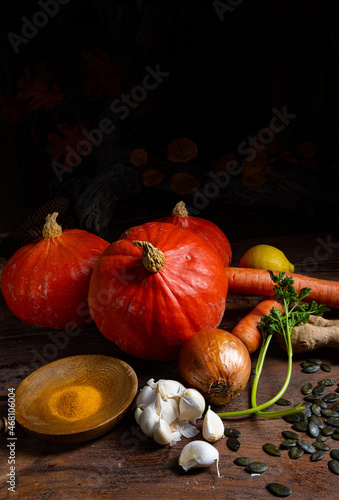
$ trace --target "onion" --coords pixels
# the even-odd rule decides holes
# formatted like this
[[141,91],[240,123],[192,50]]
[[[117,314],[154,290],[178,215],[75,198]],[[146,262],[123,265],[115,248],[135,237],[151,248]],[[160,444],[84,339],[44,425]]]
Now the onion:
[[180,375],[185,385],[196,389],[210,402],[217,405],[222,405],[227,403],[244,389],[249,379],[251,370],[251,359],[248,350],[242,341],[227,331],[220,329],[204,329],[195,333],[184,342],[179,353],[178,366]]

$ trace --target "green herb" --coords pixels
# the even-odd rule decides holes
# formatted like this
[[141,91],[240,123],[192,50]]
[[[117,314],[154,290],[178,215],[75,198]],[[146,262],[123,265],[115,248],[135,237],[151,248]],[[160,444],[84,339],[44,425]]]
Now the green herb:
[[[293,285],[294,281],[292,277],[286,276],[284,272],[275,275],[273,271],[268,271],[272,280],[275,284],[273,289],[278,302],[282,304],[283,312],[273,307],[268,316],[262,317],[258,326],[263,336],[263,340],[259,354],[255,370],[255,374],[251,394],[251,400],[252,408],[245,410],[233,412],[218,413],[221,418],[232,416],[239,416],[254,413],[262,417],[279,417],[299,412],[305,409],[300,401],[295,407],[285,410],[270,412],[266,412],[262,411],[276,402],[285,392],[289,384],[292,373],[292,366],[293,350],[291,341],[294,327],[309,321],[310,315],[317,315],[322,316],[324,312],[330,309],[323,305],[319,305],[314,301],[308,303],[302,301],[310,295],[310,288],[304,288],[298,293]],[[283,386],[276,396],[265,403],[257,406],[256,398],[258,385],[265,359],[271,339],[276,334],[280,335],[284,338],[288,359],[288,365],[286,378]]]

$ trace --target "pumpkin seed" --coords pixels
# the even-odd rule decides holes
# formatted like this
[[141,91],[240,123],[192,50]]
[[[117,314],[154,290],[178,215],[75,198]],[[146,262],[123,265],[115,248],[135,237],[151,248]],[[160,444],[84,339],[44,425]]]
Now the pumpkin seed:
[[324,456],[324,452],[320,450],[318,450],[312,453],[310,458],[312,462],[320,461]]
[[339,415],[339,413],[332,409],[328,408],[326,409],[322,409],[321,412],[322,416],[327,417],[338,417]]
[[331,436],[319,435],[318,435],[316,439],[317,442],[326,442],[329,438]]
[[310,443],[304,440],[299,440],[298,447],[302,449],[304,452],[308,453],[312,453],[315,451],[316,451],[313,445]]
[[306,401],[309,402],[313,402],[318,399],[318,396],[313,394],[310,394],[304,397],[305,402]]
[[226,442],[229,449],[233,451],[237,451],[240,448],[241,444],[239,440],[237,438],[233,437],[229,437]]
[[309,436],[316,438],[319,435],[320,431],[319,427],[318,427],[314,421],[310,421],[308,424],[307,429],[307,433],[308,431]]
[[330,448],[326,443],[315,441],[313,444],[316,450],[327,451],[331,450],[330,449]]
[[330,451],[330,455],[332,459],[339,460],[339,449],[333,449]]
[[296,433],[292,431],[286,430],[288,431],[283,431],[282,434],[284,438],[289,439],[299,439],[299,435]]
[[292,490],[286,486],[279,483],[270,483],[266,486],[269,492],[278,497],[285,497],[289,496],[292,492]]
[[320,365],[324,362],[321,359],[317,358],[309,358],[305,361],[308,363],[317,364],[315,365]]
[[297,422],[292,425],[292,429],[297,431],[300,432],[306,432],[306,431],[308,427],[308,423],[305,421],[300,421],[298,422]]
[[281,456],[281,452],[278,447],[273,444],[269,443],[265,443],[263,446],[263,450],[270,455],[275,456]]
[[291,415],[286,415],[282,417],[285,421],[292,424],[298,422],[300,422],[301,419],[299,415],[297,414],[289,414]]
[[246,466],[252,463],[254,461],[251,458],[247,457],[238,457],[233,461],[234,463],[235,464],[239,466]]
[[339,475],[339,460],[338,460],[333,459],[328,462],[328,467],[331,472],[337,475]]
[[317,405],[322,409],[328,408],[327,407],[328,405],[327,404],[323,399],[319,399],[319,398],[317,399],[312,403]]
[[302,386],[301,391],[304,395],[307,395],[311,393],[313,388],[313,385],[310,383],[306,383],[306,384]]
[[333,410],[338,411],[339,411],[339,401],[333,405],[332,408]]
[[302,368],[302,372],[310,374],[311,373],[316,373],[320,368],[320,366],[315,364],[310,364],[310,363],[308,364]]
[[339,441],[339,433],[336,433],[332,434],[331,438],[337,441]]
[[319,417],[315,415],[311,415],[309,418],[309,421],[311,421],[315,423],[319,428],[319,429],[323,429],[325,426],[325,425],[322,419]]
[[293,447],[298,443],[298,439],[286,439],[286,440],[282,442],[281,446],[284,448],[289,449]]
[[330,403],[331,403],[335,402],[339,400],[339,394],[338,394],[334,392],[328,394],[323,397],[323,401]]
[[339,393],[339,385],[335,390],[335,392]]
[[339,417],[330,417],[326,420],[326,424],[327,424],[334,427],[339,427]]
[[303,455],[304,454],[304,450],[300,448],[297,447],[299,446],[297,446],[290,449],[288,454],[291,459],[297,459]]
[[335,381],[334,380],[329,378],[324,378],[326,379],[322,379],[318,381],[318,384],[324,384],[326,386],[331,386],[335,384]]
[[312,394],[319,395],[317,396],[324,394],[326,390],[326,386],[323,384],[317,384],[312,390]]
[[266,471],[268,467],[265,463],[261,462],[251,462],[246,468],[247,471],[251,473],[258,473],[260,474]]
[[234,428],[227,427],[229,428],[225,428],[224,435],[228,437],[232,437],[236,438],[240,437],[241,433],[240,431]]
[[283,406],[290,406],[292,402],[287,399],[283,398],[279,398],[276,402],[276,404]]
[[314,403],[313,403],[311,407],[311,410],[313,414],[319,417],[321,416],[321,408],[318,404]]
[[331,426],[326,425],[322,430],[322,434],[325,436],[331,436],[334,432],[335,428]]
[[322,363],[320,367],[323,371],[327,372],[331,372],[332,369],[331,366],[325,363],[323,363],[323,365]]

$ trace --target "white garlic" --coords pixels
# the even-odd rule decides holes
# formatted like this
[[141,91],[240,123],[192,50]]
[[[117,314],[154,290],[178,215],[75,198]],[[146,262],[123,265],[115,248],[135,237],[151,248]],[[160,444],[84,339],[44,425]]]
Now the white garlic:
[[161,445],[165,445],[170,444],[173,438],[173,434],[171,429],[168,423],[160,416],[153,433],[153,438],[157,443]]
[[190,421],[201,417],[205,409],[205,400],[201,393],[195,389],[191,388],[185,390],[181,395],[179,403],[179,417],[181,420]]
[[138,407],[135,409],[134,416],[137,423],[138,425],[140,422],[140,417],[143,411],[142,408]]
[[154,403],[148,405],[142,412],[139,419],[139,423],[140,427],[144,434],[150,437],[152,437],[155,428],[157,423],[158,423],[159,417],[158,413],[156,412]]
[[184,447],[181,453],[178,461],[179,465],[186,471],[193,468],[209,467],[216,461],[218,477],[222,477],[220,475],[218,464],[219,464],[219,453],[217,449],[210,444],[204,441],[195,440],[189,443]]
[[179,398],[181,394],[185,391],[186,388],[179,382],[174,380],[168,379],[159,379],[157,386],[158,391],[161,391],[162,396],[166,401],[166,398]]
[[214,442],[224,436],[224,425],[222,420],[216,413],[211,410],[210,406],[209,406],[204,418],[202,432],[204,439],[210,442]]
[[137,397],[136,402],[137,407],[141,407],[143,409],[154,401],[156,396],[156,390],[151,387],[151,386],[147,385],[142,388]]
[[154,404],[156,412],[160,415],[161,414],[163,419],[170,425],[178,418],[179,413],[179,409],[177,401],[173,398],[171,398],[164,400],[159,392],[157,393]]

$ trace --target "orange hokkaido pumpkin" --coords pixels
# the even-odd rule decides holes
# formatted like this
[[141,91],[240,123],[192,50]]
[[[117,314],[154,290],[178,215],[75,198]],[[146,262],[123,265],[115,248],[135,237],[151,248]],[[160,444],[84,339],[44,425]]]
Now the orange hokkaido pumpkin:
[[185,202],[180,201],[175,206],[172,212],[171,216],[161,218],[156,221],[161,222],[167,222],[190,230],[204,239],[211,247],[215,249],[222,259],[225,267],[230,266],[232,259],[232,251],[230,243],[223,231],[214,223],[203,218],[192,216],[189,215],[184,203]]
[[138,358],[163,361],[177,359],[182,342],[196,331],[205,328],[215,328],[221,321],[225,308],[228,285],[222,260],[212,248],[201,238],[190,231],[167,223],[151,222],[129,229],[104,251],[94,268],[90,282],[89,293],[89,308],[94,321],[103,335],[113,342],[123,351]]
[[43,236],[17,250],[4,267],[1,279],[1,289],[5,300],[9,308],[18,318],[27,323],[38,326],[61,329],[84,325],[91,320],[88,310],[88,290],[90,278],[93,268],[102,252],[109,246],[108,242],[97,236],[86,231],[78,229],[63,230],[56,222],[57,212],[47,217],[45,225],[42,232]]

